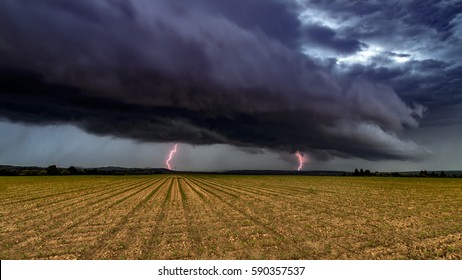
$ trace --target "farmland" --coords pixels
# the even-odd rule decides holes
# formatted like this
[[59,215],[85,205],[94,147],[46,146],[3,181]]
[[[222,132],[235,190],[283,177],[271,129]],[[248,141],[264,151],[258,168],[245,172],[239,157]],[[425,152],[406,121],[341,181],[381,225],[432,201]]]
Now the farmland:
[[462,259],[462,179],[354,177],[197,175],[153,175],[149,176],[100,176],[0,177],[0,259]]

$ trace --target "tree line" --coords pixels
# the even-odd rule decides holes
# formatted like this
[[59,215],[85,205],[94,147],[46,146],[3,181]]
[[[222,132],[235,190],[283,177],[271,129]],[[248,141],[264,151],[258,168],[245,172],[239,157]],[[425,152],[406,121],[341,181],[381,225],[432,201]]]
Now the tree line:
[[161,169],[120,169],[114,170],[110,169],[84,168],[79,169],[71,165],[69,168],[59,168],[55,165],[51,165],[46,168],[34,167],[30,168],[26,167],[8,167],[0,168],[0,176],[48,176],[83,175],[143,175],[160,174],[164,173]]
[[[396,172],[386,173],[382,173],[376,172],[372,173],[370,170],[363,170],[362,168],[359,170],[356,168],[353,173],[350,174],[350,176],[382,176],[388,177],[386,176],[393,177],[419,177],[440,178],[445,178],[449,177],[458,178],[462,178],[462,174],[457,175],[455,173],[451,176],[447,175],[445,171],[435,172],[436,171],[429,172],[426,170],[421,170],[418,174],[402,173]],[[344,173],[344,177],[348,174]]]

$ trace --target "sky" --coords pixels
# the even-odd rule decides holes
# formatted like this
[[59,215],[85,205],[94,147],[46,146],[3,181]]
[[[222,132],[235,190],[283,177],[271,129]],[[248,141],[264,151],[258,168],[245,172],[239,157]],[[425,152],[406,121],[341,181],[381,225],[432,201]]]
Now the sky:
[[458,170],[462,168],[462,1],[419,1],[197,0],[107,0],[103,1],[5,0],[0,2],[0,164],[18,165],[95,167],[99,166],[164,167],[171,147],[179,143],[172,164],[176,170],[214,171],[234,169],[273,169],[294,170],[298,169],[297,150],[305,156],[303,170],[352,170],[359,168],[382,171],[429,170]]

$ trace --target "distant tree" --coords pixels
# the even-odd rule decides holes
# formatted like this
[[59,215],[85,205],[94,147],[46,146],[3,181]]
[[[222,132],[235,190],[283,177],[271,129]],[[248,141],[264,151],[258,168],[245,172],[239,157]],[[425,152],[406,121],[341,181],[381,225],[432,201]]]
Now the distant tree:
[[19,175],[28,176],[36,176],[45,175],[46,173],[44,175],[43,171],[37,170],[33,170],[25,169],[27,170],[22,170]]
[[432,171],[432,174],[431,172],[430,177],[438,177],[438,175],[434,172],[436,171]]
[[360,174],[360,173],[357,168],[356,168],[354,172],[354,176],[359,176]]
[[60,173],[56,166],[57,165],[53,165],[49,166],[46,170],[46,174],[49,175],[59,175]]
[[78,174],[78,170],[73,166],[71,166],[68,168],[68,172],[72,175],[74,175]]
[[428,172],[426,170],[422,170],[421,172],[420,170],[419,177],[428,177]]
[[95,169],[87,169],[86,171],[85,169],[85,174],[90,175],[97,175],[98,173],[99,172]]
[[360,176],[364,176],[365,174],[363,169],[361,167],[360,172]]
[[439,176],[443,178],[444,177],[446,177],[446,175],[444,171],[441,171],[440,175]]
[[0,176],[15,176],[19,175],[19,172],[17,170],[11,169],[0,169]]
[[364,176],[371,176],[371,174],[370,170],[365,170],[364,174],[366,175]]

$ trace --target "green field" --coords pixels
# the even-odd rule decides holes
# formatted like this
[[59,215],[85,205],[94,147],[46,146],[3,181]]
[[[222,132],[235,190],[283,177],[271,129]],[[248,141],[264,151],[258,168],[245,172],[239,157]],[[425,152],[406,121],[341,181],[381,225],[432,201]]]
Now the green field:
[[204,175],[155,175],[151,176],[104,176],[0,177],[0,259],[462,259],[462,179],[353,177],[265,176]]

